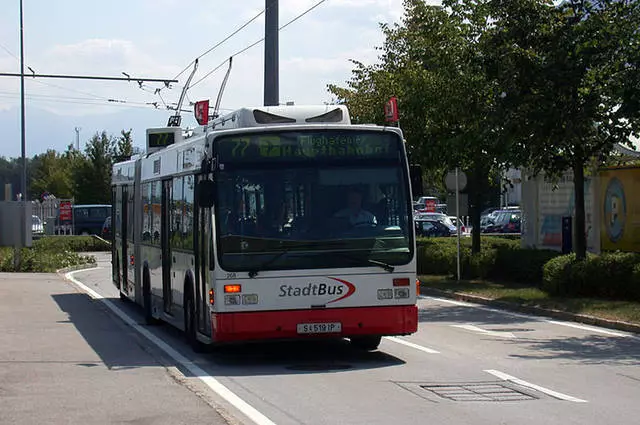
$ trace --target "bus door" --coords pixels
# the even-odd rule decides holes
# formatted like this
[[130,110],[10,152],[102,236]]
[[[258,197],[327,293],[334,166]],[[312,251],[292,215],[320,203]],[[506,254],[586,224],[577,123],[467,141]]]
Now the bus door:
[[[199,207],[196,196],[195,203],[194,226],[194,244],[196,275],[195,292],[196,315],[199,330],[204,333],[207,333],[209,320],[207,316],[209,311],[208,304],[208,279],[211,262],[210,252],[212,237],[211,228],[211,209]],[[197,177],[198,182],[207,178],[205,174]]]
[[172,299],[171,276],[171,268],[172,264],[170,244],[170,212],[172,182],[170,179],[162,181],[161,216],[161,235],[162,275],[163,297],[163,304],[165,313],[171,314]]
[[128,271],[129,267],[128,252],[127,230],[128,222],[128,202],[129,198],[128,193],[128,186],[121,186],[122,191],[120,200],[121,202],[121,212],[120,223],[121,227],[120,231],[121,235],[121,256],[120,261],[122,273],[121,280],[121,290],[127,294],[129,293]]

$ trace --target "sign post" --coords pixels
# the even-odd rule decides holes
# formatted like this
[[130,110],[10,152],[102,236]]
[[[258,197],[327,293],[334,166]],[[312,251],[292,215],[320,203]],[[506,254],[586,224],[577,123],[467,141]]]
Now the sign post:
[[456,217],[457,237],[457,281],[460,281],[461,277],[461,236],[460,231],[461,227],[460,214],[460,191],[466,189],[467,181],[466,174],[462,172],[456,167],[455,171],[448,173],[445,178],[445,184],[448,190],[455,190]]

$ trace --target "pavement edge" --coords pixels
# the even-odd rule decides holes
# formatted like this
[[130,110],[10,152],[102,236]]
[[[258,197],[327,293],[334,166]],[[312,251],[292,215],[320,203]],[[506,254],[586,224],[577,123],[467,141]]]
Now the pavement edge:
[[605,328],[635,333],[640,334],[640,326],[632,323],[611,320],[588,315],[572,313],[563,311],[532,306],[523,305],[457,292],[450,292],[428,287],[420,285],[420,293],[423,295],[428,295],[480,304],[505,310],[540,316],[545,316],[557,319],[576,322],[598,326]]

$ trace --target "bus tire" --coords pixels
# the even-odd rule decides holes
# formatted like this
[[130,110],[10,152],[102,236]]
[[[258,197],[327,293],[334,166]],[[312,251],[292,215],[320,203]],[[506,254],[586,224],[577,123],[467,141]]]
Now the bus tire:
[[205,351],[205,345],[197,339],[197,329],[196,320],[195,305],[192,292],[189,290],[185,292],[184,311],[184,323],[186,339],[193,351],[197,353],[201,353]]
[[358,349],[366,351],[373,351],[377,349],[381,341],[381,336],[369,335],[365,336],[350,337],[351,344]]
[[149,273],[146,268],[144,272],[143,283],[143,304],[145,323],[148,325],[154,325],[159,322],[153,317],[152,308],[152,304]]

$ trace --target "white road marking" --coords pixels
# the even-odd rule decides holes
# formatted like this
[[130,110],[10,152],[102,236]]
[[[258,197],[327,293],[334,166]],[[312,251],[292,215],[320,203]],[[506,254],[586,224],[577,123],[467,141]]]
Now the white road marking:
[[414,343],[405,340],[397,337],[385,337],[385,339],[390,341],[410,347],[430,354],[439,354],[439,351],[434,350]]
[[548,395],[555,398],[563,400],[568,401],[579,403],[587,403],[587,401],[545,388],[538,385],[534,384],[528,382],[499,371],[495,370],[486,370],[484,371],[495,376],[502,380],[511,382],[525,387],[530,388]]
[[475,332],[481,333],[486,335],[493,336],[508,338],[516,338],[516,335],[510,332],[493,331],[480,328],[474,325],[469,324],[465,325],[451,325],[451,326]]
[[421,299],[433,300],[436,301],[461,306],[470,307],[489,312],[501,314],[508,316],[526,319],[531,321],[542,322],[569,327],[612,336],[629,338],[637,340],[640,340],[640,337],[629,333],[618,332],[605,329],[600,327],[583,325],[571,322],[547,319],[542,316],[538,316],[507,311],[488,307],[478,304],[463,302],[444,298],[429,296],[420,296]]
[[105,304],[109,309],[126,323],[162,350],[198,378],[216,393],[232,405],[258,425],[275,425],[275,423],[246,402],[217,380],[209,375],[201,368],[189,360],[169,345],[140,325],[133,319],[113,304],[112,302],[74,278],[72,275],[83,270],[66,273],[65,277],[91,296]]
[[568,322],[564,322],[551,320],[547,320],[548,323],[570,327],[583,330],[595,332],[607,335],[626,338],[628,337],[632,337],[631,335],[613,331],[611,331],[591,326],[582,325]]

